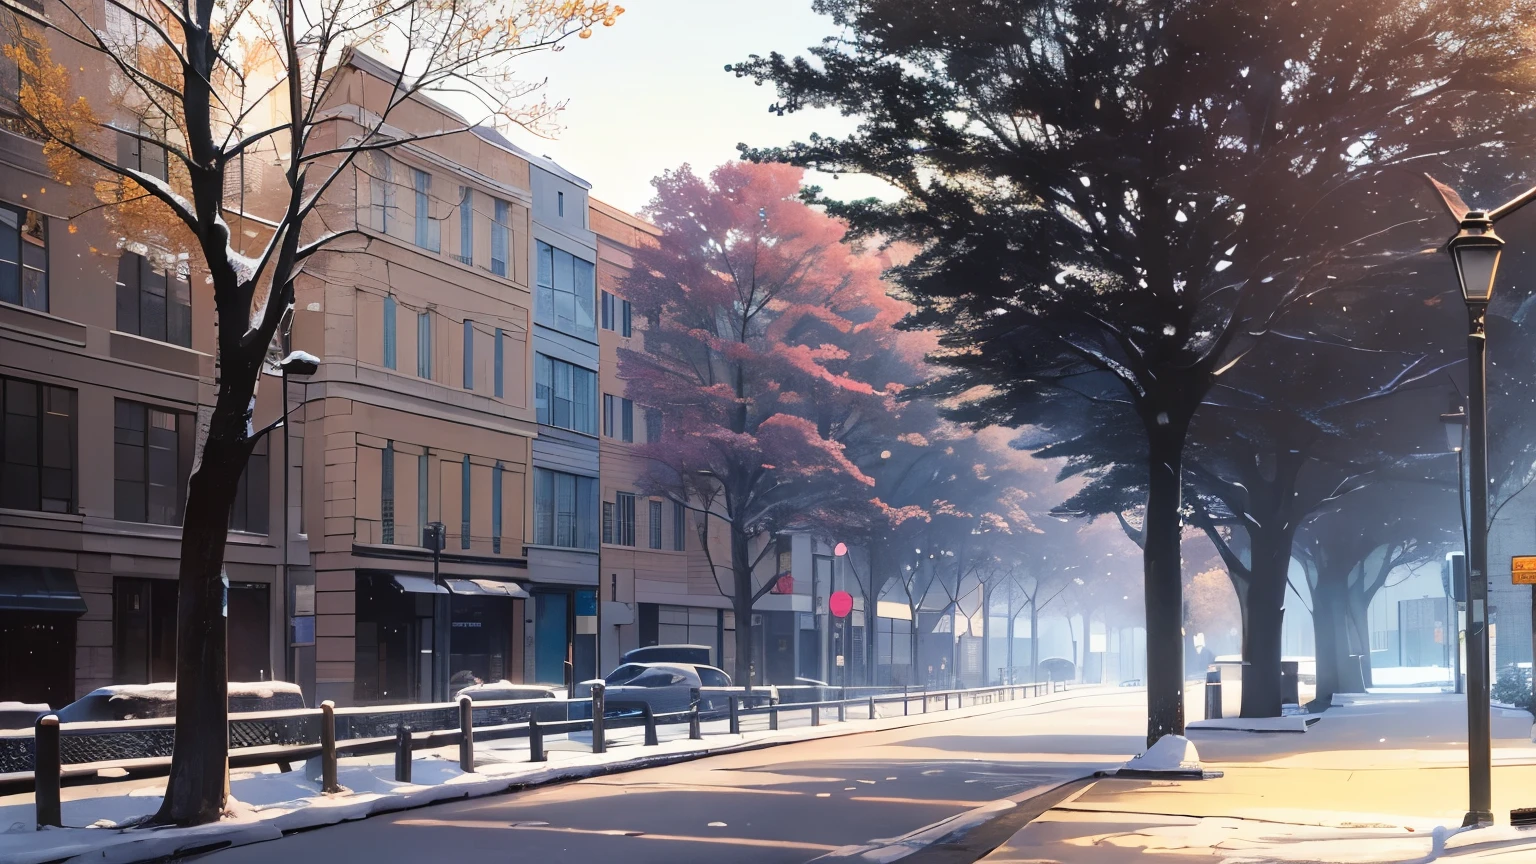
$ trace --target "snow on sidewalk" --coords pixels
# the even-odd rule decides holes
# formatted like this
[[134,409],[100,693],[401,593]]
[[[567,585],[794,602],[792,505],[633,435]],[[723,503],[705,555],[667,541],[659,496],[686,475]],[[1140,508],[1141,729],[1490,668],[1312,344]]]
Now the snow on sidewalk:
[[[1015,701],[873,720],[855,719],[860,711],[851,706],[849,722],[728,734],[724,720],[704,723],[704,740],[688,740],[685,725],[661,727],[663,739],[658,746],[641,746],[638,727],[610,732],[608,753],[591,754],[589,735],[551,736],[546,742],[548,762],[529,763],[527,738],[477,743],[475,773],[459,771],[456,747],[416,752],[410,784],[393,781],[393,755],[342,760],[338,778],[345,792],[324,796],[303,771],[232,772],[230,810],[221,822],[189,829],[148,829],[117,827],[155,813],[164,791],[164,780],[67,787],[62,807],[64,824],[78,827],[34,829],[35,812],[30,795],[0,798],[0,860],[10,864],[87,861],[97,864],[119,864],[269,840],[285,833],[458,798],[476,797],[524,787],[658,765],[725,752],[925,724],[1084,697],[1103,692],[1103,688],[1086,688]],[[882,711],[900,710],[900,705],[884,705]]]

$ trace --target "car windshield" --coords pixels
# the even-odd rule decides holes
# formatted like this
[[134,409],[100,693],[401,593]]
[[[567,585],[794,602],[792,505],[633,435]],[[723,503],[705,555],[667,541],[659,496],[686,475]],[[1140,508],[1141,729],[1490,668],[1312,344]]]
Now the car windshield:
[[702,686],[709,687],[727,687],[731,686],[729,677],[723,672],[717,669],[710,667],[696,667]]
[[606,685],[614,685],[629,682],[648,668],[639,664],[624,664],[612,671],[604,680]]

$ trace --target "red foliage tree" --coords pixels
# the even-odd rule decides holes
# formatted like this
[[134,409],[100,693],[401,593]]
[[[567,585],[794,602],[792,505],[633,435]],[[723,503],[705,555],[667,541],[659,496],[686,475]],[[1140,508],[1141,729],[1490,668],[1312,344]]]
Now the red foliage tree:
[[[657,245],[640,251],[622,290],[645,322],[642,351],[620,350],[619,371],[633,400],[662,414],[664,435],[641,450],[653,462],[644,485],[702,513],[700,539],[722,593],[731,597],[737,623],[735,677],[746,682],[751,658],[751,609],[775,584],[777,572],[758,573],[779,532],[802,527],[828,533],[858,525],[874,515],[872,481],[849,456],[847,441],[866,448],[893,428],[899,384],[888,355],[899,353],[894,325],[905,309],[886,295],[881,260],[844,245],[844,225],[798,200],[802,170],[786,166],[728,163],[703,179],[686,166],[656,178],[657,195],[646,213],[663,232]],[[706,526],[717,518],[728,535],[728,562],[716,563]]]

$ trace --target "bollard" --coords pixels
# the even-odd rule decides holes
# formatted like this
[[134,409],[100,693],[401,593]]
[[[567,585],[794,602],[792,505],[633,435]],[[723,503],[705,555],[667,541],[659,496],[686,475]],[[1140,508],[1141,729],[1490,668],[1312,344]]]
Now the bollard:
[[332,794],[340,792],[336,746],[335,703],[330,700],[324,700],[321,705],[322,716],[321,741],[322,793]]
[[779,728],[779,709],[776,701],[771,700],[769,707],[769,731],[777,731]]
[[59,720],[56,714],[49,713],[37,718],[34,727],[34,768],[36,826],[38,830],[48,826],[62,827],[61,802],[61,765]]
[[869,719],[873,720],[878,719],[877,714],[876,701],[874,696],[869,696],[868,703]]
[[837,718],[839,723],[846,722],[846,700],[839,700],[837,708]]
[[642,712],[644,729],[644,746],[657,746],[659,743],[657,732],[657,725],[652,707],[648,703],[644,703]]
[[460,695],[458,703],[459,721],[461,737],[459,747],[459,759],[461,771],[468,773],[474,773],[474,747],[472,717],[472,699],[466,695]]
[[409,783],[412,779],[412,744],[411,727],[397,724],[396,734],[395,770],[394,775],[395,781]]
[[1220,668],[1208,670],[1205,688],[1205,713],[1206,719],[1222,719],[1222,685]]
[[813,704],[811,707],[811,726],[820,726],[820,704]]
[[597,754],[606,752],[605,716],[606,707],[605,698],[605,684],[601,682],[594,682],[591,699],[592,703],[592,753]]
[[729,734],[736,735],[740,735],[740,725],[738,697],[734,694],[728,695],[729,730]]
[[689,736],[690,740],[702,740],[702,733],[701,729],[699,709],[698,705],[694,705],[689,719]]
[[543,733],[535,717],[530,717],[528,734],[530,750],[530,762],[545,762],[547,758],[544,748]]

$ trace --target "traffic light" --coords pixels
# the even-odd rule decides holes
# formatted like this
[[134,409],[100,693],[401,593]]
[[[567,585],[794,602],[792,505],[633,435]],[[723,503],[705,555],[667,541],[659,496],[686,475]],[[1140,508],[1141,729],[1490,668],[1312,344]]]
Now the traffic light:
[[1466,562],[1465,555],[1460,552],[1452,552],[1446,554],[1442,569],[1442,584],[1446,594],[1458,603],[1466,603]]

